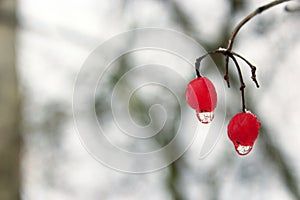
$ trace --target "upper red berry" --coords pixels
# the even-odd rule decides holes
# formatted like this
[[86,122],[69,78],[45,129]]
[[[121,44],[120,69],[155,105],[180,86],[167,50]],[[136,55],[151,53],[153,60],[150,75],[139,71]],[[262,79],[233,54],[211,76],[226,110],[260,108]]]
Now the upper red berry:
[[216,108],[217,100],[217,94],[215,88],[213,84],[208,78],[204,77],[200,77],[193,80],[187,85],[186,92],[186,100],[189,105],[198,112],[211,112]]
[[261,124],[258,120],[256,116],[250,112],[243,112],[235,115],[230,121],[228,125],[228,135],[230,139],[233,143],[237,152],[241,155],[245,155],[249,153],[251,150],[254,143],[258,136],[259,130]]

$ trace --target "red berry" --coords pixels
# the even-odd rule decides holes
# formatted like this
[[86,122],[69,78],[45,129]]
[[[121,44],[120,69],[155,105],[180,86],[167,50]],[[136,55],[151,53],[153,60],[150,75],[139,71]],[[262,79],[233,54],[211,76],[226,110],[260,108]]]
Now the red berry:
[[186,92],[186,100],[189,105],[194,109],[195,109],[197,113],[202,112],[211,112],[216,108],[217,100],[217,94],[215,88],[213,84],[208,78],[204,77],[200,77],[193,80],[187,85]]
[[250,112],[243,112],[235,115],[230,121],[228,125],[228,135],[230,139],[233,143],[238,154],[242,155],[246,155],[247,154],[251,151],[255,141],[257,139],[259,131],[261,124],[258,120],[256,116]]

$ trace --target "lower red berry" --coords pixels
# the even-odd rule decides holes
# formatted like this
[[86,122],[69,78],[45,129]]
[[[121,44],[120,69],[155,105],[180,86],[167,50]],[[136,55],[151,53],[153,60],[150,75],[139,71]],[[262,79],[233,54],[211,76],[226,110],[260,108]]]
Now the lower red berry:
[[208,117],[212,120],[213,116],[213,111],[216,107],[217,101],[217,94],[215,88],[213,84],[208,78],[204,77],[200,77],[193,80],[187,85],[186,92],[186,100],[189,105],[199,113],[199,114],[203,113],[205,114],[200,116],[197,114],[198,119],[202,122],[204,123],[208,123],[209,122]]
[[243,112],[235,115],[230,121],[228,125],[228,135],[230,139],[233,143],[236,150],[239,155],[246,155],[251,151],[255,141],[257,139],[259,131],[261,124],[258,120],[256,116],[250,112]]

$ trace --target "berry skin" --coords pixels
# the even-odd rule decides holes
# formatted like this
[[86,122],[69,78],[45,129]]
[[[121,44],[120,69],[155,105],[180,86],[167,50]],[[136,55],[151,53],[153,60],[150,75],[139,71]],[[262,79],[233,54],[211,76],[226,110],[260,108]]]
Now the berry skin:
[[233,143],[236,150],[238,154],[243,155],[244,155],[248,154],[251,150],[257,137],[258,137],[259,129],[261,125],[256,116],[250,112],[243,112],[235,115],[230,121],[228,125],[228,135],[230,139]]
[[189,105],[194,109],[195,109],[197,113],[204,112],[211,112],[216,108],[217,100],[217,94],[215,88],[213,84],[208,78],[204,77],[200,77],[193,80],[187,85],[186,92],[186,100]]

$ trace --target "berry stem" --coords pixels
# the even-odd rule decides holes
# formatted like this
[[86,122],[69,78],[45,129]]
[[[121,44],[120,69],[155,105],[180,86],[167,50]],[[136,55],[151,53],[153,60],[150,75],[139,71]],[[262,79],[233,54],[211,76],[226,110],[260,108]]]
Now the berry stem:
[[[200,72],[200,64],[201,62],[206,56],[214,54],[223,54],[229,62],[229,57],[237,56],[238,57],[244,61],[250,67],[252,76],[251,77],[254,82],[255,83],[257,88],[259,88],[259,86],[258,82],[256,78],[256,67],[252,64],[245,58],[239,54],[235,52],[231,51],[227,51],[229,50],[222,48],[220,48],[214,51],[208,52],[200,57],[196,59],[195,67],[196,73],[198,77],[201,77]],[[228,71],[228,64],[226,67],[226,73],[224,77],[227,83],[227,86],[230,88],[229,76]]]
[[227,55],[225,58],[225,74],[224,79],[226,80],[228,88],[230,88],[230,84],[229,73],[229,58]]
[[246,112],[245,97],[245,87],[246,87],[244,82],[243,79],[242,73],[239,65],[235,57],[230,53],[228,56],[232,59],[237,69],[239,77],[240,83],[240,88],[242,100],[242,111],[245,112]]
[[260,87],[256,78],[256,67],[252,64],[246,59],[242,56],[239,54],[235,52],[231,51],[232,55],[236,56],[243,60],[245,62],[246,62],[247,65],[251,68],[251,72],[252,76],[251,77],[254,82],[255,83],[257,88],[258,88]]
[[200,64],[202,60],[203,59],[209,55],[222,53],[223,49],[219,49],[212,51],[208,52],[200,57],[196,59],[195,65],[195,69],[196,71],[197,77],[201,77],[200,68]]

